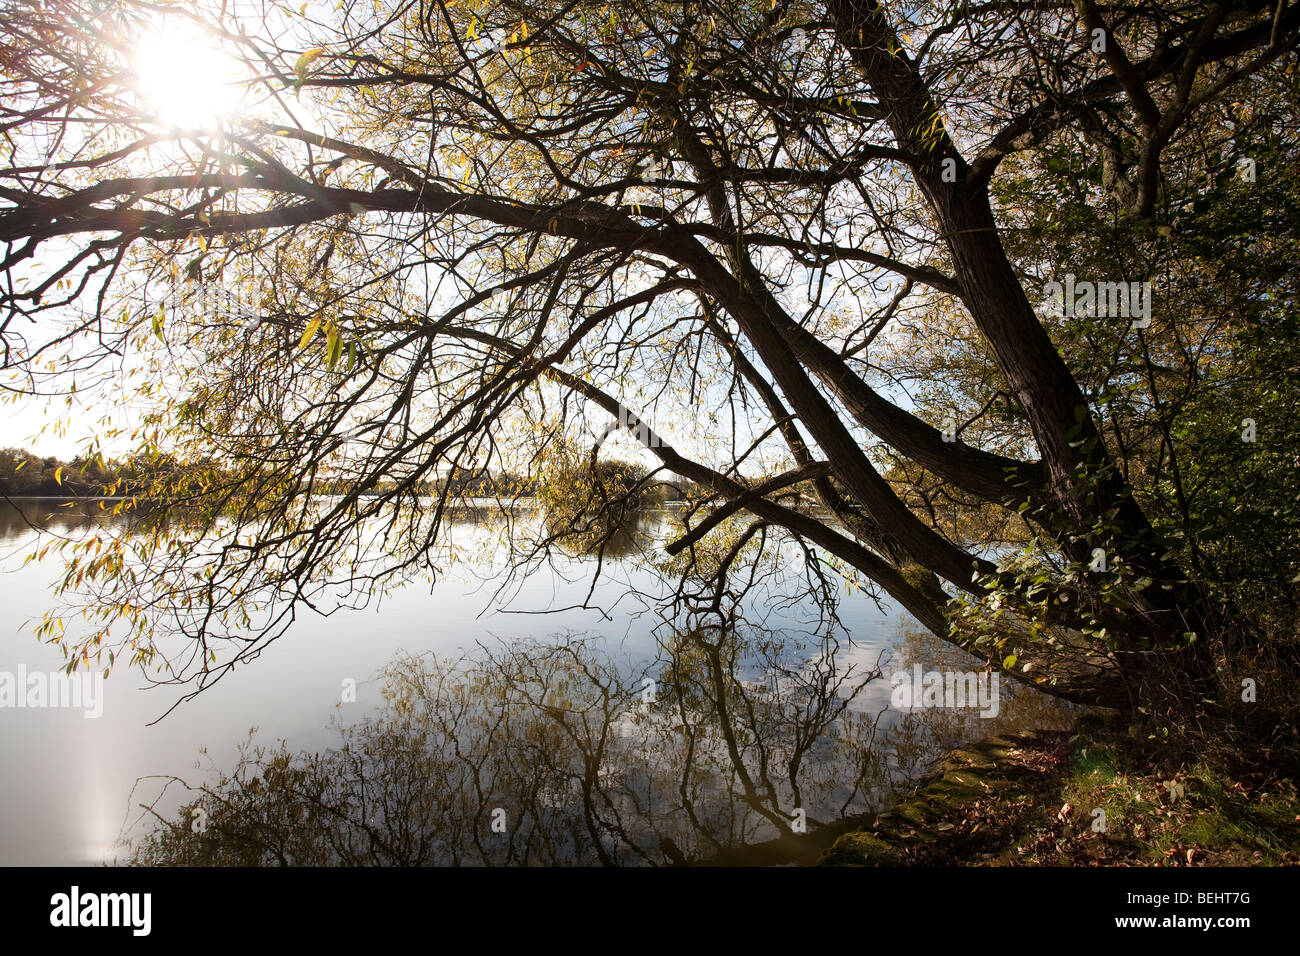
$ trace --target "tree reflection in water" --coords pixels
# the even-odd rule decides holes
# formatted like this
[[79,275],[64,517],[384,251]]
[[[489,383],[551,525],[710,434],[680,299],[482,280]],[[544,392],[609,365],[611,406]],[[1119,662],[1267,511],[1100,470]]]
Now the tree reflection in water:
[[[1021,726],[1066,726],[1060,703],[1028,691],[1006,692],[1001,717],[983,721],[972,711],[867,712],[854,704],[881,672],[836,666],[832,643],[811,650],[801,667],[782,666],[792,649],[741,634],[695,631],[666,644],[660,660],[641,668],[616,659],[580,635],[516,644],[448,662],[429,655],[398,659],[384,673],[384,705],[379,715],[340,729],[341,745],[325,752],[297,754],[247,741],[234,769],[197,788],[172,777],[136,822],[127,862],[141,864],[220,865],[589,865],[808,861],[840,830],[880,809],[941,750],[973,737]],[[894,663],[905,667],[920,654],[934,667],[938,641],[907,633]],[[156,810],[171,785],[187,789],[184,806],[170,819]]]

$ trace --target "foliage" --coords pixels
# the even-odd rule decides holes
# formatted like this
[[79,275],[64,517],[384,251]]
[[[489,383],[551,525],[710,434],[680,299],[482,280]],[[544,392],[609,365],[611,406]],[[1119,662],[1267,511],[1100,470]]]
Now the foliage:
[[[1295,72],[1300,6],[1004,4],[601,0],[565,4],[343,0],[330,12],[271,2],[256,13],[213,0],[166,11],[142,0],[7,9],[0,87],[11,112],[0,189],[2,343],[14,393],[127,394],[144,419],[130,439],[148,459],[174,455],[180,474],[154,494],[194,519],[71,555],[68,580],[95,579],[95,632],[67,652],[74,662],[115,643],[149,659],[160,626],[196,648],[170,677],[204,686],[287,628],[296,608],[343,592],[360,604],[403,576],[437,575],[458,555],[443,518],[483,476],[519,475],[545,501],[550,523],[537,534],[503,518],[518,566],[556,549],[599,552],[648,494],[641,467],[696,484],[679,538],[664,544],[681,582],[663,612],[681,632],[726,631],[782,563],[788,599],[811,594],[833,620],[831,568],[889,594],[931,631],[969,642],[990,663],[1075,700],[1136,705],[1166,689],[1163,706],[1199,708],[1214,679],[1295,613],[1294,479],[1281,474],[1294,445]],[[134,53],[181,25],[233,67],[242,103],[215,120],[176,121],[138,81]],[[1158,303],[1146,329],[1111,316],[1051,315],[1041,292],[1049,279],[1153,281]],[[599,454],[603,419],[637,432],[636,471]],[[1228,438],[1250,411],[1264,436],[1250,455]],[[1242,157],[1262,170],[1252,190],[1232,177]],[[95,446],[127,437],[106,424]]]

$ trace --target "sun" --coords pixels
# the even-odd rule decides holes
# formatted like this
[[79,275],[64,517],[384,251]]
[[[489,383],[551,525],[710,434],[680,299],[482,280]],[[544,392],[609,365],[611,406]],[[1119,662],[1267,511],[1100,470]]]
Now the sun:
[[195,29],[177,25],[163,28],[141,40],[136,50],[134,68],[137,88],[146,109],[159,124],[182,128],[212,128],[239,112],[246,89],[243,81],[247,76],[237,59],[219,50],[213,37],[204,35]]

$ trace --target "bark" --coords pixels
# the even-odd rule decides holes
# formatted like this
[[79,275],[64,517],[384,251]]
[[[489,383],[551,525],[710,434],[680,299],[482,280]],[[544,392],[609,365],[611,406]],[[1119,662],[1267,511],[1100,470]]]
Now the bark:
[[[1164,558],[1150,523],[1128,490],[1107,451],[1084,394],[1033,309],[1005,253],[984,181],[968,182],[969,168],[942,126],[940,109],[926,88],[915,63],[904,52],[880,5],[872,0],[828,0],[838,36],[886,109],[886,120],[900,146],[921,158],[913,171],[951,255],[963,303],[987,342],[1017,401],[1024,410],[1048,472],[1051,512],[1064,518],[1073,532],[1060,540],[1075,560],[1086,561],[1093,547],[1121,548],[1125,560],[1137,571],[1158,583],[1140,595],[1131,637],[1146,632],[1166,639],[1206,627],[1208,614],[1200,594],[1186,584],[1181,568]],[[1092,529],[1100,524],[1119,528],[1119,534],[1110,540],[1095,536]],[[955,182],[943,181],[944,159],[956,164]]]

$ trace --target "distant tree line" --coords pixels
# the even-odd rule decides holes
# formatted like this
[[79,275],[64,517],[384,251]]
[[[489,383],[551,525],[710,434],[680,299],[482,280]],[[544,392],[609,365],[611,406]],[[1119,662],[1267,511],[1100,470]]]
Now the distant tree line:
[[[82,454],[66,461],[54,456],[41,456],[22,448],[0,449],[0,494],[10,497],[32,496],[71,497],[117,496],[155,498],[160,479],[173,479],[186,475],[196,478],[220,475],[222,468],[211,461],[183,462],[169,455],[137,454],[119,460]],[[449,493],[453,498],[537,497],[539,485],[537,478],[507,472],[493,473],[486,470],[461,469],[424,485],[425,494]],[[601,476],[625,489],[646,480],[647,471],[643,466],[602,461],[599,466]],[[656,501],[704,495],[703,488],[669,474],[653,497]],[[343,493],[349,490],[336,481],[323,483],[327,493]],[[382,484],[370,492],[382,493]]]
[[7,496],[65,496],[128,495],[139,491],[147,473],[135,462],[120,462],[89,456],[78,456],[67,462],[53,456],[42,457],[24,449],[7,448],[0,451],[0,492]]

